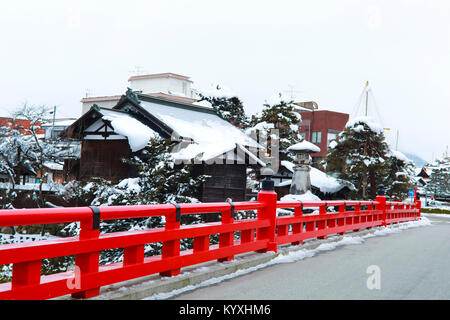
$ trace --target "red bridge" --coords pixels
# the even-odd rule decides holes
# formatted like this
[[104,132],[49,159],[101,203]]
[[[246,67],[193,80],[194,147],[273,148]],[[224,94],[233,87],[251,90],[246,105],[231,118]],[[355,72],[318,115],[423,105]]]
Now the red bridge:
[[[213,260],[230,261],[235,255],[248,252],[277,251],[277,246],[288,243],[299,245],[305,239],[324,238],[329,235],[393,224],[420,219],[420,200],[414,203],[390,202],[383,196],[377,196],[375,201],[349,201],[277,202],[277,194],[272,191],[261,191],[254,202],[179,204],[64,208],[7,210],[0,210],[0,227],[9,226],[64,223],[79,221],[81,228],[79,237],[70,237],[0,246],[0,265],[13,264],[12,282],[0,284],[0,299],[46,299],[70,294],[74,297],[85,298],[96,296],[102,286],[158,273],[165,276],[177,275],[181,268]],[[99,227],[101,220],[108,220],[155,216],[165,216],[165,228],[100,234]],[[45,276],[41,275],[42,259],[75,255],[75,271],[64,272]],[[180,225],[180,216],[200,213],[221,213],[221,221],[211,223]],[[100,251],[114,248],[124,248],[123,262],[99,266]],[[144,244],[162,242],[162,255],[144,257]],[[234,212],[244,210],[257,210],[257,219],[234,220]],[[193,249],[180,251],[180,239],[193,238]],[[293,209],[293,215],[277,216],[277,208]],[[210,245],[210,235],[219,234],[219,245]],[[318,208],[320,214],[304,214],[304,208]],[[327,212],[330,207],[337,208],[336,212]],[[235,237],[236,232],[241,237]]]

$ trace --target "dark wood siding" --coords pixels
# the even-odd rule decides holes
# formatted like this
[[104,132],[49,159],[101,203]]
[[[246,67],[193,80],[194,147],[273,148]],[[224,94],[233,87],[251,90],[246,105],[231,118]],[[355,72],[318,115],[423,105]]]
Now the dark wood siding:
[[82,144],[79,179],[86,180],[95,177],[101,177],[114,182],[129,177],[129,166],[121,161],[122,158],[128,158],[131,152],[127,140],[84,140]]
[[197,165],[196,172],[212,176],[203,184],[200,199],[203,202],[220,202],[224,201],[228,198],[230,198],[234,201],[245,201],[246,183],[246,164],[225,164],[221,165],[217,164],[212,165]]

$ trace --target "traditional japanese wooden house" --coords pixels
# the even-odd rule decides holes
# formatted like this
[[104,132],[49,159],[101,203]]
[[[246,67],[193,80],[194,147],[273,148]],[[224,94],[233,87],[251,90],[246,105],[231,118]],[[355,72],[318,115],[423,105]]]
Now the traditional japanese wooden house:
[[194,163],[193,175],[205,174],[211,176],[202,186],[198,199],[204,202],[223,201],[230,197],[233,201],[245,201],[246,185],[246,169],[250,166],[260,167],[266,164],[255,155],[261,146],[241,130],[218,116],[211,108],[128,91],[111,110],[94,106],[63,132],[66,138],[82,140],[80,159],[66,160],[65,169],[69,177],[79,180],[86,180],[92,177],[101,177],[116,182],[121,179],[135,175],[134,170],[120,160],[145,147],[152,136],[157,134],[164,139],[171,139],[176,145],[172,153],[178,165],[189,163]]

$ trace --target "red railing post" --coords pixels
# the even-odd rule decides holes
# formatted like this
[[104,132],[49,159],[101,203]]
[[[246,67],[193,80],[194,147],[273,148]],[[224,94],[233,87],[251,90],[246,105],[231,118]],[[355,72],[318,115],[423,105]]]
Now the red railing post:
[[143,263],[144,261],[145,246],[143,245],[136,245],[138,246],[126,247],[124,248],[123,263],[124,266]]
[[[303,232],[303,223],[301,222],[297,223],[293,223],[292,226],[292,234],[298,234],[302,232]],[[303,215],[303,205],[302,203],[301,207],[296,207],[294,210],[294,216],[297,217],[302,217]],[[293,244],[291,245],[299,245],[303,243],[303,241],[296,241],[291,243]]]
[[197,236],[199,237],[195,237],[193,241],[193,251],[194,253],[208,251],[209,249],[209,245],[210,241],[209,236]]
[[257,229],[257,240],[268,240],[267,247],[268,248],[259,250],[258,252],[263,252],[272,251],[277,252],[276,233],[276,225],[277,195],[274,191],[274,184],[273,180],[266,178],[263,182],[262,186],[262,190],[258,194],[258,202],[264,203],[264,207],[258,210],[258,220],[269,220],[270,224],[269,227],[261,228]]
[[[180,254],[180,240],[179,239],[173,240],[163,242],[162,249],[162,259],[181,255]],[[176,205],[176,210],[175,214],[167,215],[165,225],[165,230],[172,230],[180,228],[180,210],[178,205]],[[180,268],[176,268],[178,269],[174,269],[161,272],[160,273],[161,276],[168,276],[166,277],[175,276],[180,274]]]
[[385,228],[387,226],[386,221],[386,197],[382,195],[377,195],[375,201],[377,202],[376,206],[376,210],[382,210],[382,224]]
[[[354,224],[356,225],[360,223],[360,210],[361,208],[360,203],[354,205],[354,210],[355,216],[353,220]],[[358,228],[352,230],[355,232],[359,232],[361,230]]]
[[[225,233],[221,233],[219,236],[219,248],[223,248],[232,246],[234,243],[234,232],[229,232]],[[234,218],[232,216],[232,211],[234,211],[234,206],[235,205],[231,204],[230,210],[226,210],[222,212],[222,224],[231,224],[234,222]],[[231,261],[235,258],[232,255],[230,256],[223,257],[218,259],[219,262],[224,262]]]
[[[337,226],[339,227],[343,227],[345,224],[346,219],[344,218],[338,218],[337,221]],[[338,206],[338,212],[341,213],[345,213],[346,211],[345,204],[343,204]],[[343,232],[338,232],[339,235],[345,235],[345,231]]]
[[[367,214],[366,221],[369,222],[373,222],[374,216],[373,214],[374,210],[374,206],[372,201],[371,204],[367,206],[368,212],[368,216]],[[365,228],[369,230],[372,229],[372,226],[368,226],[369,227]]]
[[[76,282],[81,284],[81,289],[87,285],[83,280],[85,274],[95,273],[99,271],[99,252],[90,252],[92,253],[87,253],[76,255],[75,260],[75,264],[79,271],[79,273],[75,271],[75,276],[80,276],[80,281]],[[93,218],[88,220],[81,221],[80,224],[81,229],[79,235],[79,240],[90,239],[98,239],[100,233],[99,229],[100,217],[100,212],[98,208],[92,207],[93,214]],[[86,290],[74,293],[72,295],[73,298],[83,298],[83,299],[98,295],[101,288],[92,288]]]
[[11,284],[13,290],[19,287],[24,287],[32,285],[40,284],[41,271],[42,261],[40,260],[38,261],[34,261],[19,263],[13,263],[12,279]]
[[415,221],[416,219],[421,217],[421,200],[419,199],[415,199],[415,207],[418,211],[419,212],[414,215],[416,217]]
[[[327,212],[327,204],[325,201],[324,205],[319,207],[319,216],[324,218]],[[324,219],[322,220],[318,220],[317,225],[317,229],[320,230],[326,229],[327,225],[327,221]],[[321,235],[323,236],[318,236],[318,239],[326,239],[327,236],[325,235]]]

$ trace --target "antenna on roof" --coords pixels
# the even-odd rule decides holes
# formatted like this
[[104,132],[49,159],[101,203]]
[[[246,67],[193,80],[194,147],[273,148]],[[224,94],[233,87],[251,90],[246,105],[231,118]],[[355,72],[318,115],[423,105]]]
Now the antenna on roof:
[[86,98],[88,98],[91,93],[92,93],[91,89],[84,89],[86,90],[85,97]]
[[299,93],[303,93],[303,91],[299,90],[294,90],[294,86],[290,85],[288,85],[290,88],[290,90],[285,90],[282,92],[286,92],[290,93],[291,96],[289,97],[293,99],[295,98],[294,96],[294,92]]
[[143,68],[142,66],[134,66],[134,70],[128,71],[131,73],[136,76],[142,75],[146,73],[146,72]]

